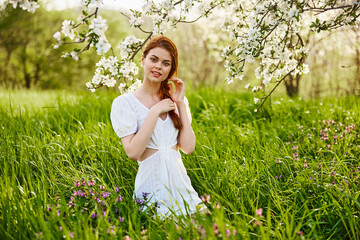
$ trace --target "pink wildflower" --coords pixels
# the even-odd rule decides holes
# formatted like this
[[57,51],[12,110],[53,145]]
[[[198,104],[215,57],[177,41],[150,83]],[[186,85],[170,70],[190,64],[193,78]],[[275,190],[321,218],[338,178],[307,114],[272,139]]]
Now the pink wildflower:
[[228,239],[230,236],[230,230],[228,229],[225,230],[226,236]]
[[257,214],[260,218],[262,215],[263,209],[261,208],[256,210],[256,216]]
[[255,220],[254,223],[255,226],[261,226],[262,224],[263,223],[259,221],[259,222]]
[[214,235],[217,236],[218,236],[219,232],[218,226],[215,222],[213,225],[214,231]]
[[201,200],[205,203],[210,203],[210,195],[206,195],[205,197],[203,196],[201,196]]

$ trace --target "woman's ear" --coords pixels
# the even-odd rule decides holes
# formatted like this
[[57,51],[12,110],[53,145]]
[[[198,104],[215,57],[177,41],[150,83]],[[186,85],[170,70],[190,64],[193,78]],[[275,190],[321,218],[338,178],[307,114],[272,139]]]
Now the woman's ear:
[[142,55],[141,62],[141,66],[144,66],[144,58],[145,60],[144,55]]

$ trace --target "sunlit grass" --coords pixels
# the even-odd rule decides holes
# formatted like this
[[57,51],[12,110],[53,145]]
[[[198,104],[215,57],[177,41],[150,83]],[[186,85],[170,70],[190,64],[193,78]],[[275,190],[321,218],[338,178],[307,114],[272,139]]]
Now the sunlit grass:
[[[196,151],[190,155],[183,155],[183,160],[193,185],[200,195],[210,195],[209,208],[212,214],[198,215],[192,218],[162,220],[137,212],[138,207],[131,198],[138,165],[127,158],[110,124],[109,116],[112,100],[116,97],[114,93],[106,93],[24,92],[1,92],[0,127],[1,131],[0,144],[0,239],[58,239],[63,237],[79,239],[114,238],[122,239],[127,235],[134,239],[167,239],[262,238],[349,238],[358,239],[360,230],[359,212],[360,208],[358,175],[360,170],[359,99],[355,97],[334,99],[304,100],[275,99],[262,112],[254,113],[253,95],[226,92],[216,89],[201,89],[187,93],[193,117],[193,126],[197,139]],[[119,221],[116,214],[98,217],[96,221],[92,217],[95,201],[77,198],[78,204],[74,209],[69,207],[70,197],[76,189],[74,182],[83,178],[114,191],[117,186],[123,199],[121,214],[123,222]],[[85,208],[85,203],[90,204],[86,209],[91,211],[87,213],[81,213]],[[261,214],[256,214],[259,209],[263,210]],[[326,132],[329,139],[324,138]]]

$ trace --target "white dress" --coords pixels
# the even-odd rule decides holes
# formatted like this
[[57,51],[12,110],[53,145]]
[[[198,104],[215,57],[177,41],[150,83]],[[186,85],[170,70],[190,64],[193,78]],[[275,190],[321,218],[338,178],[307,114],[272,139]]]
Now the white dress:
[[[139,167],[135,181],[135,185],[134,196],[141,198],[143,193],[150,193],[149,197],[152,202],[158,202],[159,205],[158,212],[164,215],[169,214],[169,207],[177,214],[192,213],[196,211],[196,205],[202,203],[197,193],[192,186],[181,158],[181,154],[177,151],[171,148],[177,144],[178,131],[175,127],[168,113],[165,120],[158,118],[155,128],[147,147],[153,149],[159,150],[142,161],[138,161]],[[110,115],[113,128],[119,138],[135,133],[139,130],[150,110],[144,105],[131,92],[118,97],[113,101]],[[185,98],[186,105],[190,115],[187,99]]]

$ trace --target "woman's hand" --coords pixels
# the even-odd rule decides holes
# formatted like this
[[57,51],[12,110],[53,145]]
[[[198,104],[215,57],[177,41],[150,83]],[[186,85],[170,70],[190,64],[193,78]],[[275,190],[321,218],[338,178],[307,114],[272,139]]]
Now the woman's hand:
[[159,115],[163,113],[170,112],[168,111],[175,110],[175,105],[173,101],[169,98],[165,98],[167,99],[164,99],[159,102],[151,107],[150,111],[154,111]]
[[169,83],[170,91],[171,96],[173,100],[177,103],[183,102],[184,100],[185,85],[183,81],[178,78],[171,78],[168,80],[174,82],[176,90],[175,92],[171,83]]

